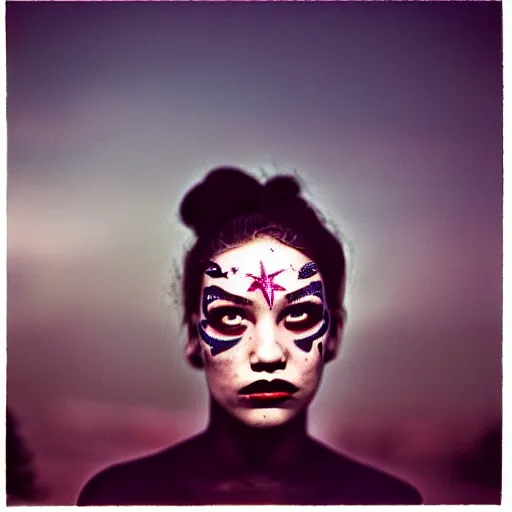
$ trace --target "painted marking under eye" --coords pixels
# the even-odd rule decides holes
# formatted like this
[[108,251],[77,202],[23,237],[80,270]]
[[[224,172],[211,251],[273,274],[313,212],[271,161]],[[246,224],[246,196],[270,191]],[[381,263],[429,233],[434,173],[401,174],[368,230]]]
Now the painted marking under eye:
[[324,311],[322,324],[317,332],[307,337],[300,339],[294,341],[297,347],[306,352],[310,352],[313,342],[324,335],[325,335],[328,330],[329,325],[330,321],[330,317],[329,313],[326,308]]
[[201,337],[205,343],[211,347],[211,355],[214,356],[227,350],[231,348],[241,341],[242,337],[233,338],[225,340],[222,340],[211,336],[207,333],[205,329],[208,325],[206,320],[202,320],[198,325],[198,330]]

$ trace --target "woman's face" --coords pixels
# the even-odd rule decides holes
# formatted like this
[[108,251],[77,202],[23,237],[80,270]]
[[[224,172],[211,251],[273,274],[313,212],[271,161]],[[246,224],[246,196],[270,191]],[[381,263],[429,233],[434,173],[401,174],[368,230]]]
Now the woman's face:
[[256,427],[276,426],[287,422],[306,408],[314,396],[320,382],[324,365],[323,358],[329,330],[329,317],[323,289],[323,280],[314,263],[299,251],[272,239],[259,239],[214,257],[204,275],[198,324],[199,339],[192,342],[199,343],[209,389],[215,401],[235,418],[248,425]]

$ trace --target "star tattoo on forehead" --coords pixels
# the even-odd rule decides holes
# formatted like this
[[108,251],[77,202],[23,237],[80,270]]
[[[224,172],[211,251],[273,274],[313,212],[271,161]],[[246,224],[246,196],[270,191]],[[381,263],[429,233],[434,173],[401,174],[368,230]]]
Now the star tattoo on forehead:
[[254,291],[260,289],[271,310],[274,300],[274,291],[285,291],[286,289],[273,281],[276,276],[284,271],[286,269],[282,269],[276,272],[267,275],[263,262],[260,261],[260,276],[255,276],[252,274],[246,274],[246,276],[254,279],[247,291]]

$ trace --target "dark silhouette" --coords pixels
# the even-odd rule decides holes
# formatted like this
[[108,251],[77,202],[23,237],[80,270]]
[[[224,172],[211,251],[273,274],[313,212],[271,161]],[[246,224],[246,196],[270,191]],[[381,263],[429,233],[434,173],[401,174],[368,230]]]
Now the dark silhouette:
[[176,446],[137,460],[110,467],[89,480],[79,497],[78,505],[95,505],[318,504],[420,504],[422,499],[418,491],[407,483],[335,452],[309,436],[307,432],[307,409],[320,383],[325,364],[336,357],[345,318],[343,303],[345,280],[345,259],[342,244],[326,227],[317,212],[301,197],[299,183],[292,177],[280,176],[270,179],[264,185],[238,169],[222,168],[213,171],[186,195],[181,205],[181,219],[198,237],[185,258],[183,283],[184,321],[189,333],[185,353],[191,365],[205,370],[210,394],[210,420],[205,432]]
[[497,491],[501,491],[502,483],[502,429],[500,423],[486,430],[473,450],[458,460],[457,465],[457,471],[460,478],[466,481],[480,485]]
[[6,492],[8,500],[16,500],[29,502],[33,502],[41,498],[42,494],[42,489],[36,484],[36,474],[32,464],[34,457],[27,447],[24,439],[19,432],[19,426],[11,410],[7,407],[6,414]]

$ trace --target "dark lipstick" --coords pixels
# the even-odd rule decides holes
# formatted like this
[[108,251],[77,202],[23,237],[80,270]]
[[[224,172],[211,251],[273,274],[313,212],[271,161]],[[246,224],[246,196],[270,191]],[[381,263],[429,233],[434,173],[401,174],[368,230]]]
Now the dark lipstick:
[[255,381],[239,390],[239,394],[251,400],[261,400],[265,401],[282,400],[289,399],[294,393],[298,391],[298,388],[289,382],[281,379],[275,379],[271,381],[262,380]]

